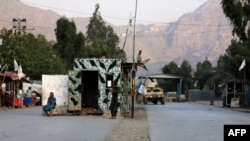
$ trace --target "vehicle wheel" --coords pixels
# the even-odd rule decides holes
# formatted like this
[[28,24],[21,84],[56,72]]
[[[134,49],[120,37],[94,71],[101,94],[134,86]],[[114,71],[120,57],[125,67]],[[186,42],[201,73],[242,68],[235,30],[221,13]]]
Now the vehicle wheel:
[[161,104],[164,105],[165,103],[165,99],[163,97],[161,100]]
[[144,104],[147,104],[148,102],[147,98],[143,98]]
[[154,104],[157,104],[157,101],[153,101]]

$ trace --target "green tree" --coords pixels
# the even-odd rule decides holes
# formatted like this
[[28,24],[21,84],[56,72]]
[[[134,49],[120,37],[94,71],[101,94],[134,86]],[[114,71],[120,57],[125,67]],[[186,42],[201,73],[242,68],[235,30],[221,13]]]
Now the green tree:
[[[216,73],[215,80],[216,86],[216,90],[218,89],[217,86],[225,82],[225,80],[229,80],[238,79],[243,80],[245,76],[246,81],[244,82],[248,83],[250,70],[245,66],[244,70],[240,71],[239,70],[241,64],[244,59],[245,59],[246,62],[249,62],[250,59],[248,54],[250,53],[249,46],[250,45],[249,42],[242,43],[235,40],[232,40],[230,45],[229,46],[227,50],[226,48],[226,54],[220,56],[217,62]],[[221,94],[218,90],[217,92],[217,95]]]
[[21,65],[23,71],[26,75],[32,79],[36,79],[40,80],[43,73],[44,74],[63,74],[66,72],[64,66],[61,61],[56,55],[51,44],[47,42],[44,36],[39,34],[36,38],[33,34],[12,34],[12,30],[2,29],[0,33],[0,37],[3,38],[3,44],[0,49],[1,62],[0,63],[2,64],[6,64],[10,67],[8,67],[8,71],[14,71],[14,66],[13,62],[15,58],[18,63],[18,65]]
[[[176,85],[177,85],[178,82],[179,84],[179,80],[173,79],[166,79],[162,80],[158,80],[159,85],[167,91],[176,91],[177,89]],[[173,61],[171,61],[162,68],[162,72],[165,74],[172,75],[180,76],[178,75],[179,73],[179,69],[177,64]]]
[[[244,75],[243,71],[239,71],[239,68],[243,60],[245,59],[246,62],[250,62],[250,58],[249,56],[250,50],[249,45],[250,47],[250,42],[248,41],[244,43],[238,42],[236,40],[232,40],[231,43],[231,44],[227,50],[226,51],[227,58],[228,58],[230,62],[229,63],[230,66],[228,67],[230,68],[229,71],[232,75],[235,78],[239,79],[243,79]],[[245,72],[247,80],[249,80],[249,75],[250,71],[246,66],[245,68]],[[248,65],[248,63],[245,64]]]
[[170,61],[172,62],[169,62],[169,64],[165,65],[162,70],[163,73],[168,74],[174,75],[178,75],[179,68],[178,67],[178,63],[177,65],[174,61]]
[[223,11],[226,16],[227,17],[228,17],[233,25],[233,30],[232,32],[238,36],[240,40],[244,42],[248,40],[249,40],[250,30],[250,1],[248,0],[222,0],[221,2]]
[[[162,70],[163,72],[163,73],[167,74],[174,75],[182,77],[182,89],[185,94],[189,89],[193,87],[193,78],[191,76],[192,68],[188,61],[184,59],[180,67],[173,61],[169,62],[169,64],[165,65]],[[169,80],[166,82],[169,86],[173,87],[173,84],[179,83],[180,82],[175,82],[175,80]],[[171,89],[172,91],[172,88],[167,88],[168,90]],[[176,89],[174,85],[174,90]],[[163,84],[163,86],[166,85],[166,84]]]
[[[233,26],[233,28],[232,33],[237,35],[239,39],[239,42],[235,39],[231,41],[231,45],[229,47],[226,51],[226,55],[224,57],[221,61],[221,63],[227,62],[229,66],[226,68],[230,68],[225,72],[227,72],[231,73],[232,78],[241,79],[244,77],[241,75],[245,74],[241,72],[240,73],[238,69],[242,61],[245,59],[246,63],[245,70],[244,70],[246,75],[245,78],[247,83],[249,80],[249,75],[250,71],[247,67],[250,61],[249,55],[250,49],[250,36],[249,38],[250,32],[250,1],[248,0],[222,0],[221,3],[224,14],[229,18]],[[228,61],[227,61],[223,59],[228,59]]]
[[59,19],[56,24],[57,26],[55,30],[55,31],[57,42],[54,46],[54,48],[67,67],[67,69],[73,69],[73,62],[74,58],[81,57],[82,57],[84,53],[81,51],[84,51],[83,47],[84,47],[85,42],[85,38],[82,32],[78,33],[77,32],[76,26],[74,22],[75,21],[70,21],[65,17],[63,17]]
[[[195,79],[198,82],[197,85],[200,90],[207,89],[211,89],[212,85],[211,86],[212,82],[211,84],[212,81],[211,81],[215,72],[215,70],[216,69],[212,68],[212,65],[206,57],[206,60],[201,63],[202,62],[198,62],[196,66]],[[210,87],[209,85],[210,83]]]
[[96,4],[94,13],[93,14],[88,25],[87,26],[87,37],[86,37],[88,48],[87,46],[88,49],[91,53],[91,57],[103,57],[103,56],[112,58],[117,57],[124,57],[125,53],[125,52],[118,47],[119,42],[119,38],[114,32],[113,28],[110,26],[106,26],[101,16],[101,12],[100,14],[99,9],[100,8],[99,4]]
[[234,77],[230,71],[231,69],[230,60],[228,55],[221,55],[218,60],[217,63],[217,68],[216,66],[217,70],[217,73],[220,74],[221,78],[220,81],[221,83],[225,81],[223,80],[230,79],[234,78]]
[[74,49],[75,55],[74,53],[73,58],[79,58],[84,57],[84,56],[86,52],[84,48],[85,43],[86,39],[82,32],[79,32],[76,36],[75,42],[74,45]]
[[178,72],[180,73],[178,75],[182,77],[183,90],[186,94],[187,93],[189,89],[193,88],[193,83],[194,85],[193,79],[191,75],[192,71],[192,67],[191,66],[187,60],[183,60],[183,61],[180,67]]

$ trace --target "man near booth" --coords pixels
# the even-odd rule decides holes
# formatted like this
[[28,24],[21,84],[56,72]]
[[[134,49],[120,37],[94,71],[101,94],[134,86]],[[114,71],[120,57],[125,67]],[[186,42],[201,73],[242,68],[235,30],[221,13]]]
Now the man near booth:
[[53,110],[56,106],[56,98],[54,97],[54,93],[52,92],[50,92],[50,95],[47,101],[47,105],[43,106],[43,110],[47,116],[52,116],[52,112]]

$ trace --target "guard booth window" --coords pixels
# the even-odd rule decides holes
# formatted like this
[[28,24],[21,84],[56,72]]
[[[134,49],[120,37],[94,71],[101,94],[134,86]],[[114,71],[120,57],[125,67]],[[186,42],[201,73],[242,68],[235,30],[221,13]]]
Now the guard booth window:
[[113,74],[106,74],[106,88],[112,88],[113,86]]

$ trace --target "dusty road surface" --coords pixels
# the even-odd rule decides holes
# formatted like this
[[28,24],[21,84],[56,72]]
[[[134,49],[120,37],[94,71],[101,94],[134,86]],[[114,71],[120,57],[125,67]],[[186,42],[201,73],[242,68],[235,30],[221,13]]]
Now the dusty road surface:
[[177,102],[170,103],[166,103],[165,105],[146,105],[147,112],[149,131],[150,140],[155,141],[216,141],[224,141],[224,128],[223,130],[225,124],[237,124],[250,125],[250,112],[243,112],[229,108],[222,108],[216,105],[208,105],[195,102],[185,102],[181,103]]
[[113,131],[118,125],[120,121],[120,117],[115,120],[110,120],[109,118],[101,116],[54,116],[52,117],[42,116],[41,107],[33,107],[29,108],[18,109],[6,110],[0,110],[0,141],[104,141]]
[[189,141],[223,141],[223,124],[250,124],[250,109],[244,111],[239,108],[235,109],[229,108],[221,108],[221,106],[215,105],[210,105],[209,102],[184,102],[180,103],[176,102],[166,102],[165,105],[157,104],[158,105],[150,104],[136,104],[135,109],[134,118],[119,116],[114,120],[104,116],[56,116],[50,117],[42,116],[41,107],[36,107],[6,110],[0,109],[0,141],[15,141],[19,140],[26,141],[59,141],[63,140],[74,141],[166,141],[178,141],[182,140]]

